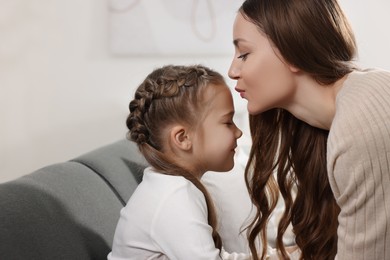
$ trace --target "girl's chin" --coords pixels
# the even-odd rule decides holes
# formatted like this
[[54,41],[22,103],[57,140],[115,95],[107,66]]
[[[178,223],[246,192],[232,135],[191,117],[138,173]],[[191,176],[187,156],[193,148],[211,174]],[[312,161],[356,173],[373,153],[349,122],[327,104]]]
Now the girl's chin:
[[228,164],[223,167],[220,172],[227,172],[231,171],[234,167],[234,160],[232,159]]

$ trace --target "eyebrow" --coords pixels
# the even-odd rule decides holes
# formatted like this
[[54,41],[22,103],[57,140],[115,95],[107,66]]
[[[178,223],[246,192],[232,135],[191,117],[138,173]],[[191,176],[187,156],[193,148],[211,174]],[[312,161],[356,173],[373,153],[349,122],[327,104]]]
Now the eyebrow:
[[234,39],[233,42],[234,46],[238,47],[240,39]]
[[222,117],[233,117],[235,113],[235,111],[233,110],[229,112],[222,115]]
[[245,41],[245,40],[241,38],[236,38],[238,39],[234,39],[233,42],[234,46],[238,47],[240,42]]

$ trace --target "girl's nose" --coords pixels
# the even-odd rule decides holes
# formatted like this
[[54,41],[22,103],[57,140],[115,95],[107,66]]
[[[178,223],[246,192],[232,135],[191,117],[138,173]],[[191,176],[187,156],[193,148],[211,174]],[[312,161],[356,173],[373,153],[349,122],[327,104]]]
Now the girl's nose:
[[239,139],[242,135],[243,134],[241,130],[236,126],[236,139]]

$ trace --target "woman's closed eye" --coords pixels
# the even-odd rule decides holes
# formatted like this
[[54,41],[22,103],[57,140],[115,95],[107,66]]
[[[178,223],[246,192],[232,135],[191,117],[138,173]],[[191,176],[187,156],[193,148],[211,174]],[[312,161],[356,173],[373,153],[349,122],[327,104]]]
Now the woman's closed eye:
[[249,53],[245,53],[240,55],[236,58],[244,60],[245,61],[246,60],[248,55],[249,55]]

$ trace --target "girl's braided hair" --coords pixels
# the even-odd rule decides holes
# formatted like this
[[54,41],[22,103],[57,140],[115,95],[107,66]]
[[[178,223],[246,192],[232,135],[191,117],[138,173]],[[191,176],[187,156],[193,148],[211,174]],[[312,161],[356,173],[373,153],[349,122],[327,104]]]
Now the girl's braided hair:
[[182,176],[190,181],[204,194],[208,210],[208,221],[213,230],[212,234],[216,248],[221,249],[222,244],[221,239],[217,231],[217,218],[211,197],[205,187],[196,176],[196,174],[179,166],[170,158],[164,154],[164,143],[166,140],[166,130],[168,126],[174,123],[182,123],[194,129],[197,127],[206,111],[207,103],[204,97],[205,90],[215,85],[222,85],[227,86],[221,74],[202,65],[184,66],[167,65],[152,71],[140,85],[135,92],[134,99],[130,102],[129,107],[130,113],[126,122],[129,131],[126,137],[137,144],[141,152],[150,165],[163,174],[178,176]]

